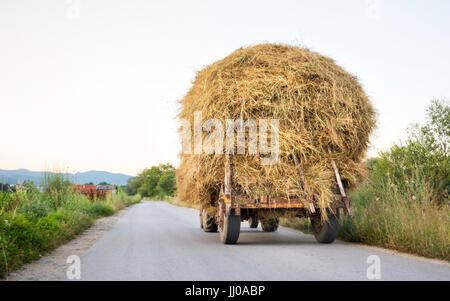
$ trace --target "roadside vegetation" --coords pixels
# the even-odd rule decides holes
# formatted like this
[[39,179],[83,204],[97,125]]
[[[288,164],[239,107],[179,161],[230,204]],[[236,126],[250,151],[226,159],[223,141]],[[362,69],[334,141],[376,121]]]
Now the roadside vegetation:
[[[434,100],[427,110],[427,123],[421,126],[417,125],[411,128],[408,139],[402,143],[394,144],[389,151],[380,153],[379,157],[370,159],[366,162],[369,173],[369,177],[362,186],[350,195],[354,217],[341,217],[341,227],[338,237],[344,240],[369,244],[434,258],[450,260],[450,212],[449,208],[450,178],[450,162],[449,158],[450,136],[450,101],[443,100],[439,101]],[[283,225],[311,233],[311,227],[308,219],[282,219]]]
[[0,278],[15,270],[22,265],[37,259],[67,241],[72,239],[92,225],[97,218],[111,215],[121,209],[140,201],[140,195],[130,196],[120,191],[116,194],[111,194],[102,199],[89,200],[86,196],[76,192],[73,188],[70,179],[61,173],[48,174],[45,177],[43,186],[39,189],[32,182],[8,192],[0,191]]
[[167,164],[161,164],[144,170],[136,177],[129,180],[125,190],[128,194],[133,195],[137,193],[144,197],[144,198],[161,200],[165,199],[169,199],[175,195],[175,168],[169,163]]

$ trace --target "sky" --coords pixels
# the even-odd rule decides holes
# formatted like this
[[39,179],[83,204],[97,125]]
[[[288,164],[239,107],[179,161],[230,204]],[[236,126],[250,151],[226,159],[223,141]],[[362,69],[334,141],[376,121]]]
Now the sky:
[[433,98],[450,98],[450,1],[326,0],[312,1],[228,1],[68,0],[0,0],[0,169],[48,170],[56,167],[71,172],[102,170],[135,175],[144,168],[168,161],[176,165],[181,147],[177,130],[176,115],[179,109],[178,101],[189,89],[197,71],[239,48],[264,42],[283,43],[306,47],[332,58],[347,71],[357,76],[377,111],[379,124],[372,138],[368,156],[373,156],[406,137],[406,130],[413,123],[425,121],[425,109]]

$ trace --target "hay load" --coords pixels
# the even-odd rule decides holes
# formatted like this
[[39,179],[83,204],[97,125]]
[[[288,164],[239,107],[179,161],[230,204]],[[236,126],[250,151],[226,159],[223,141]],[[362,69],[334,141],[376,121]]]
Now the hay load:
[[[267,137],[261,136],[261,126],[257,133],[258,148],[256,154],[250,152],[250,128],[245,129],[245,154],[232,154],[233,182],[249,196],[254,197],[263,195],[288,198],[295,196],[306,200],[305,184],[318,207],[327,208],[334,198],[331,188],[337,183],[330,161],[334,160],[339,168],[343,180],[347,188],[353,188],[364,173],[361,163],[367,149],[370,135],[375,125],[375,114],[372,106],[356,78],[341,68],[331,59],[305,49],[285,45],[263,44],[237,50],[225,58],[210,65],[198,72],[192,87],[181,101],[180,119],[193,125],[195,112],[201,112],[202,122],[210,119],[219,120],[225,127],[227,119],[238,120],[267,120],[269,127]],[[181,163],[177,171],[177,193],[179,200],[209,207],[224,181],[224,162],[227,143],[223,143],[223,152],[195,154],[195,141],[187,152],[181,154]],[[278,154],[275,164],[261,164],[268,155],[261,153],[261,141],[266,140],[269,146],[276,130],[269,120],[278,120]],[[204,130],[201,134],[204,144],[210,132]],[[303,184],[299,176],[298,163],[303,173]],[[192,130],[189,135],[193,142],[196,138]]]

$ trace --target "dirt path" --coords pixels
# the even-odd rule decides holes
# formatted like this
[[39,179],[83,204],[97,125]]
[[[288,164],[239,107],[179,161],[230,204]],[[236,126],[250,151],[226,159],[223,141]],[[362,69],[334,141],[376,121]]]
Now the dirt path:
[[24,265],[18,270],[12,273],[3,280],[11,281],[20,280],[66,280],[66,270],[69,264],[66,264],[67,257],[71,255],[76,255],[81,257],[91,246],[114,226],[129,209],[131,207],[128,207],[111,216],[98,219],[93,226],[88,229],[74,239],[56,249],[51,253],[44,256],[40,259],[32,263]]

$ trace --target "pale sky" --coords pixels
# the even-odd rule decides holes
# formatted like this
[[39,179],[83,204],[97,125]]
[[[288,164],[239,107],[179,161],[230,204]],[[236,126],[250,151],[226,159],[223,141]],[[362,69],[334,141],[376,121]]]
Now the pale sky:
[[304,1],[229,1],[61,0],[0,0],[0,126],[1,130],[0,169],[18,169],[44,170],[50,166],[63,166],[71,171],[103,170],[134,175],[144,168],[164,162],[178,163],[180,144],[176,130],[177,101],[188,91],[196,71],[240,47],[265,42],[279,42],[304,46],[335,59],[337,63],[358,77],[378,112],[379,127],[373,138],[369,155],[375,155],[405,137],[407,127],[414,122],[423,122],[427,106],[432,98],[450,97],[450,1],[396,1],[392,0]]

